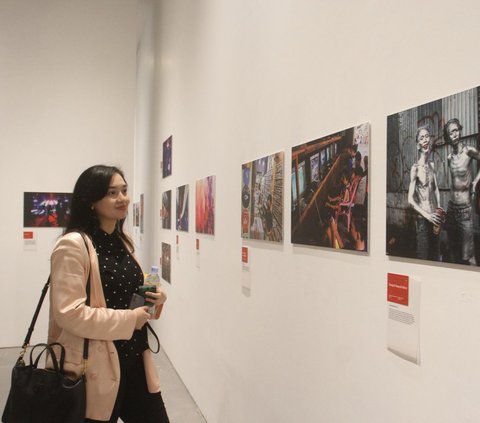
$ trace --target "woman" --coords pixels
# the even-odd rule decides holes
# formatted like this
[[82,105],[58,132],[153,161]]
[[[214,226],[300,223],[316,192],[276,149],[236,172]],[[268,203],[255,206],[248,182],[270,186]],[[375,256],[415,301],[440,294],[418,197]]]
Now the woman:
[[434,260],[438,261],[440,256],[439,245],[439,236],[440,226],[443,221],[443,209],[440,208],[440,196],[433,162],[427,160],[431,149],[431,139],[428,127],[423,126],[418,128],[416,135],[416,143],[418,154],[418,160],[411,168],[409,189],[408,192],[408,202],[419,215],[416,223],[417,231],[417,258]]
[[[122,171],[115,167],[98,165],[85,170],[78,179],[73,192],[70,218],[64,234],[55,245],[51,259],[51,275],[49,343],[59,342],[66,348],[65,371],[78,378],[82,371],[83,342],[85,337],[89,339],[89,355],[86,370],[86,387],[87,393],[86,422],[117,422],[119,417],[126,423],[164,423],[168,421],[151,352],[148,348],[147,335],[145,323],[151,318],[147,307],[128,308],[132,296],[143,283],[143,272],[133,256],[133,244],[123,231],[123,224],[126,217],[129,203],[126,184]],[[158,318],[167,295],[159,288],[157,293],[146,293],[157,308],[154,318]],[[90,305],[86,305],[86,284],[90,274]]]

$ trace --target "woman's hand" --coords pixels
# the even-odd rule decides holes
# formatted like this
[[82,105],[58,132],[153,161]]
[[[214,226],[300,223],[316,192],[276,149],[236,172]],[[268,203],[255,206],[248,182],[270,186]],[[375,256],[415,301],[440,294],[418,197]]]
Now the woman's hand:
[[146,300],[156,306],[159,306],[165,303],[167,297],[164,291],[159,287],[157,287],[157,292],[153,292],[149,291],[145,292],[146,298],[147,296]]
[[146,306],[140,306],[142,307],[138,307],[133,310],[135,312],[136,316],[136,321],[135,328],[136,330],[140,330],[147,322],[151,316],[148,312],[148,307]]

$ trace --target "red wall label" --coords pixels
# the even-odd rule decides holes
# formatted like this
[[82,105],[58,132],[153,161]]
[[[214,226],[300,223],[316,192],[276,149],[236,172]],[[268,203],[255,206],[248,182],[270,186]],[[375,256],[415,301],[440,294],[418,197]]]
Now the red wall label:
[[33,239],[33,231],[24,231],[23,234],[23,239],[26,240],[28,239],[29,240]]
[[387,301],[403,305],[408,306],[409,302],[409,278],[407,275],[403,275],[388,273],[387,276],[388,283],[387,292]]
[[242,247],[242,262],[246,264],[248,264],[248,247]]

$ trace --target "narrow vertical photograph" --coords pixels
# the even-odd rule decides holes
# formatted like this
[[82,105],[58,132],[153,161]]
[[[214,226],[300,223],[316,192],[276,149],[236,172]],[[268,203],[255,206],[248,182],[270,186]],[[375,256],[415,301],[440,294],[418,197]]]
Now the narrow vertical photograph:
[[140,197],[139,207],[138,212],[138,216],[140,229],[140,233],[144,234],[144,194],[141,194]]
[[171,283],[171,245],[167,243],[162,243],[162,260],[161,273],[162,279],[163,279],[169,283]]
[[479,219],[480,207],[479,164],[480,156],[479,133],[479,86],[462,92],[387,116],[387,158],[386,251],[388,255],[434,261],[477,266],[480,261],[480,224]]
[[368,248],[368,181],[370,134],[370,123],[365,123],[297,146],[292,148],[291,195],[291,243],[367,252]]
[[139,203],[137,202],[138,203],[133,203],[133,207],[132,205],[133,211],[133,226],[135,227],[139,227]]
[[163,150],[162,175],[164,179],[172,174],[172,155],[173,141],[173,137],[171,136],[166,140],[164,141],[162,146]]
[[242,165],[241,211],[241,236],[246,239],[252,239],[279,242],[283,242],[284,174],[284,152],[278,152],[278,153],[267,156]]
[[215,217],[215,176],[213,175],[196,181],[196,193],[195,197],[196,201],[195,218],[195,224],[196,232],[210,235],[214,235]]
[[188,232],[189,228],[189,185],[184,185],[177,188],[176,193],[176,230]]
[[171,196],[172,192],[173,191],[169,190],[162,193],[162,202],[160,216],[161,214],[162,228],[165,229],[171,229]]

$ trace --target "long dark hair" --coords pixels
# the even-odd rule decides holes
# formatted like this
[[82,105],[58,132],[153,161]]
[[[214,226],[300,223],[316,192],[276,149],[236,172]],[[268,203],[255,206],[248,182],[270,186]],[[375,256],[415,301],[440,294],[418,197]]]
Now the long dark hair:
[[[96,165],[85,170],[78,179],[75,185],[72,198],[71,209],[71,213],[64,233],[79,231],[91,236],[99,227],[99,222],[93,209],[92,204],[100,200],[106,196],[113,176],[118,174],[125,180],[122,170],[114,166]],[[116,230],[120,237],[133,252],[133,243],[123,230],[124,219],[120,219],[116,225]]]

